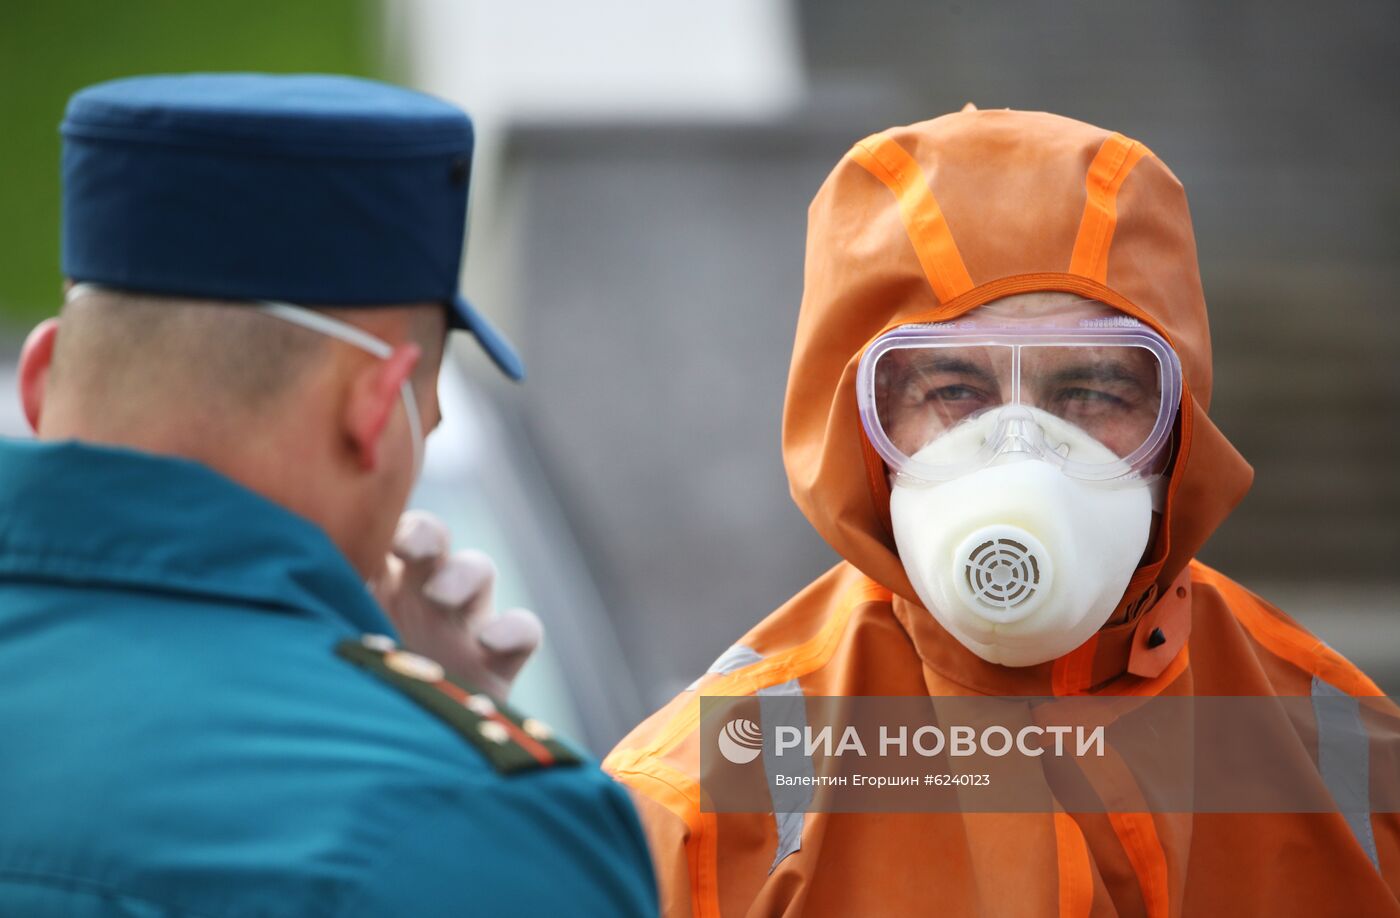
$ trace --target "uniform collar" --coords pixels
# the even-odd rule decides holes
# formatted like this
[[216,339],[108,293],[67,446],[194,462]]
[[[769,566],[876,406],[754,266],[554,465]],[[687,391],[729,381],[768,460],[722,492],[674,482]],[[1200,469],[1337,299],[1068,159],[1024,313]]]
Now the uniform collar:
[[393,634],[393,628],[348,561],[319,527],[204,466],[190,460],[75,442],[0,441],[0,580],[21,578],[187,594],[317,617],[363,632]]

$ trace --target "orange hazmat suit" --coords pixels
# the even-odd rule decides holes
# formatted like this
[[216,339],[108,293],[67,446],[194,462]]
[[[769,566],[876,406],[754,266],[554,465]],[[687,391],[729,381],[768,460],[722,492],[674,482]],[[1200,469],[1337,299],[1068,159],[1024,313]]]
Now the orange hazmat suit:
[[[642,723],[606,758],[605,768],[630,787],[643,814],[668,915],[1020,915],[1031,916],[1400,915],[1400,818],[1394,814],[1018,813],[714,813],[702,807],[698,722],[700,696],[751,695],[775,690],[812,696],[988,695],[1381,696],[1364,674],[1277,609],[1193,557],[1249,489],[1253,471],[1208,417],[1213,373],[1207,317],[1185,191],[1170,170],[1143,144],[1107,130],[1045,113],[968,110],[861,139],[838,163],[810,206],[804,289],[785,405],[782,446],[793,498],[843,560],[744,635],[690,688]],[[1014,669],[986,662],[954,640],[918,602],[891,536],[889,479],[860,424],[854,386],[863,348],[887,330],[908,323],[950,320],[992,300],[1029,291],[1062,291],[1103,302],[1152,327],[1176,349],[1184,381],[1173,460],[1156,534],[1110,622],[1076,650],[1043,664]]]

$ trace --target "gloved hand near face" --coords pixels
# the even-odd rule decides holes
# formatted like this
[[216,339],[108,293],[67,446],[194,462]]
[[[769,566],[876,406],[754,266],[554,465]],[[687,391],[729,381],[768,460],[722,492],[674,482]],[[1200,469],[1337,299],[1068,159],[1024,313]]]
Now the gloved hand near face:
[[513,608],[496,615],[494,605],[495,567],[487,555],[475,550],[451,551],[450,531],[439,519],[425,511],[411,510],[401,516],[384,573],[371,587],[398,630],[405,648],[441,663],[452,679],[486,691],[498,699],[506,699],[518,673],[543,640],[543,628],[538,618],[529,610]]

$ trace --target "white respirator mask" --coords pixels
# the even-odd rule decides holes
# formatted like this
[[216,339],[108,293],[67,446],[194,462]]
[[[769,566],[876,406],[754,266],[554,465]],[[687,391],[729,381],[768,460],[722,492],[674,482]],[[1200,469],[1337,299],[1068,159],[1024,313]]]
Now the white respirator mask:
[[1106,622],[1120,600],[1150,540],[1154,505],[1181,395],[1179,363],[1167,343],[1156,333],[1126,316],[1059,323],[973,321],[900,327],[878,338],[861,358],[857,387],[863,425],[875,449],[894,473],[890,508],[894,537],[906,574],[923,605],[953,637],[982,659],[1005,666],[1029,666],[1058,658],[1084,643]]

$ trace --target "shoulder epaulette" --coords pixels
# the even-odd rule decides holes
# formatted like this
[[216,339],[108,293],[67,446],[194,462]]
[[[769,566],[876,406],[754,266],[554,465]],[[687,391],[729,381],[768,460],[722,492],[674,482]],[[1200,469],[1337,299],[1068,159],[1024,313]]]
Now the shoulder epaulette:
[[344,639],[335,648],[336,654],[398,688],[423,707],[443,720],[480,751],[496,771],[506,774],[559,765],[580,763],[580,756],[557,739],[549,726],[534,718],[526,717],[486,694],[460,685],[448,679],[442,666],[431,659],[400,649],[392,639],[383,635],[365,635],[360,640]]

